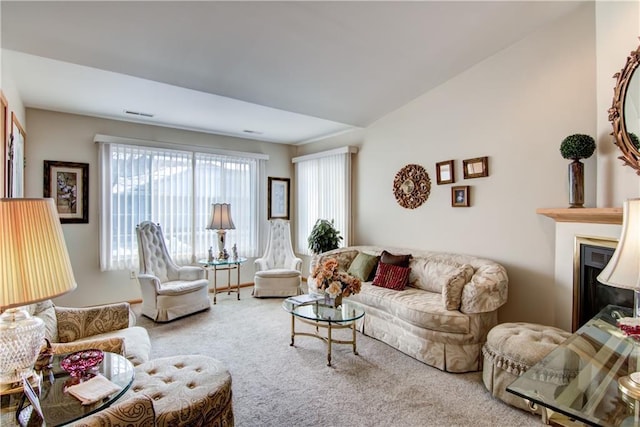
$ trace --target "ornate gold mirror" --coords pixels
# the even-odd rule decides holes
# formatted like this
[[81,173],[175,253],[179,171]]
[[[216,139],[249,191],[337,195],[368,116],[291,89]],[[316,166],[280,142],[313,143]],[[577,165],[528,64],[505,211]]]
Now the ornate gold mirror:
[[622,155],[618,157],[627,165],[633,168],[640,175],[640,126],[640,73],[636,72],[640,59],[640,47],[629,54],[625,67],[613,77],[617,79],[612,106],[609,110],[609,119],[612,123],[615,143],[622,151]]
[[393,185],[393,190],[395,198],[400,205],[408,209],[414,209],[422,205],[427,199],[429,195],[431,187],[430,179],[428,173],[422,166],[415,164],[409,164],[404,167],[396,174]]

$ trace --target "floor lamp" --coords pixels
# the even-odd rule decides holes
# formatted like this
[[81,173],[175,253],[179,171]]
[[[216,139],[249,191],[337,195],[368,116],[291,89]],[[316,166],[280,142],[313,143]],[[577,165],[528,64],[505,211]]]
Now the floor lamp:
[[[636,330],[640,327],[640,209],[640,199],[629,199],[623,205],[623,225],[620,239],[612,257],[597,278],[602,283],[613,287],[630,289],[634,291],[633,319],[621,319],[621,323]],[[636,365],[636,371],[618,379],[620,391],[636,400],[640,399],[640,373]],[[633,352],[637,353],[638,349]]]
[[7,384],[17,382],[33,373],[33,368],[44,340],[45,328],[43,320],[30,315],[24,306],[62,295],[76,288],[76,284],[65,242],[59,217],[53,199],[0,199],[0,312],[0,384]]
[[227,203],[214,203],[212,207],[211,217],[207,229],[217,230],[218,237],[217,241],[218,245],[218,259],[226,259],[228,256],[225,251],[226,230],[231,229],[235,229],[235,226],[231,217],[230,211],[231,205]]

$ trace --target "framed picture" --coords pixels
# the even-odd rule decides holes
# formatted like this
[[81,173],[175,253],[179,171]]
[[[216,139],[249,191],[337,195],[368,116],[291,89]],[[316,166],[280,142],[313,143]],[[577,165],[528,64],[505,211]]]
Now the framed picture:
[[452,199],[452,207],[470,207],[469,192],[470,187],[468,186],[454,186],[451,193]]
[[8,149],[8,128],[7,124],[8,120],[8,103],[2,91],[0,89],[0,139],[3,145],[2,153],[3,169],[4,172],[3,187],[0,191],[3,197],[8,197],[8,190],[7,192],[8,184],[8,158],[9,154]]
[[50,197],[54,199],[62,223],[88,223],[88,215],[89,193],[88,188],[89,164],[85,163],[78,163],[44,160],[44,180],[43,193],[44,197]]
[[489,173],[488,172],[488,157],[483,157],[475,158],[463,160],[463,169],[464,179],[483,177],[487,177]]
[[17,117],[12,111],[11,116],[11,132],[8,139],[6,149],[6,196],[10,198],[17,198],[24,197],[24,177],[25,155],[26,134]]
[[448,161],[444,161],[436,163],[436,176],[438,185],[444,184],[455,183],[454,170],[454,163],[453,159]]
[[286,178],[268,177],[268,219],[282,219],[289,220],[290,210],[289,206],[290,188],[290,179]]

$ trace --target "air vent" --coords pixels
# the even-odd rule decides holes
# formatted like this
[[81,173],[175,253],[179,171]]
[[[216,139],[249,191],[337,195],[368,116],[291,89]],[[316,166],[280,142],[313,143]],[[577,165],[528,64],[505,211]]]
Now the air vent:
[[150,118],[154,117],[154,114],[148,113],[140,112],[129,110],[124,110],[124,113],[129,115],[133,115],[137,116]]
[[252,130],[251,130],[246,129],[242,131],[245,133],[259,135],[263,134],[263,132]]

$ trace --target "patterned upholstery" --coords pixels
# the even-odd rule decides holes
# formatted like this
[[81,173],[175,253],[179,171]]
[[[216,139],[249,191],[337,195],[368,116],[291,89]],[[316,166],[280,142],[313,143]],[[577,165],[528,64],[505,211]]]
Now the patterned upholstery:
[[42,302],[28,306],[29,313],[43,320],[46,328],[45,336],[52,344],[53,352],[59,354],[71,352],[89,348],[95,348],[125,355],[135,366],[148,361],[151,348],[150,340],[146,329],[134,325],[136,321],[135,316],[126,302],[83,308],[76,308],[55,306],[50,299]]
[[302,260],[295,256],[292,247],[289,221],[278,219],[270,221],[269,235],[264,255],[255,260],[255,271],[253,297],[282,297],[300,294],[301,272]]
[[[349,301],[359,304],[365,311],[366,315],[356,323],[362,333],[382,341],[423,362],[442,370],[453,372],[478,371],[482,366],[482,348],[489,330],[497,324],[497,308],[506,303],[508,279],[505,268],[492,261],[467,255],[443,253],[404,248],[386,248],[371,246],[354,246],[326,252],[312,258],[311,267],[329,258],[336,258],[340,270],[347,271],[351,263],[360,252],[378,256],[385,249],[393,254],[411,254],[409,284],[404,290],[395,290],[374,286],[369,282],[363,282],[361,292],[349,297]],[[308,277],[307,282],[311,293],[315,290],[315,280]]]
[[72,427],[150,427],[156,426],[153,402],[150,398],[144,395],[139,395],[119,402],[104,410],[98,412],[68,425]]
[[234,426],[232,403],[231,375],[222,362],[209,357],[197,355],[185,355],[154,359],[136,367],[134,383],[122,399],[126,399],[132,396],[146,395],[152,399],[155,412],[157,425],[170,427],[179,426],[199,427]]
[[204,271],[201,267],[189,266],[178,267],[171,258],[166,247],[162,231],[160,225],[146,221],[136,226],[140,267],[138,278],[142,294],[142,314],[158,322],[166,322],[190,314],[210,308],[210,301],[208,295],[208,281],[204,277]]
[[[511,393],[506,391],[506,387],[531,367],[541,360],[561,343],[571,336],[570,333],[553,327],[527,323],[520,322],[516,323],[504,323],[496,326],[489,333],[482,350],[484,356],[483,373],[483,381],[487,389],[497,398],[513,406],[526,410],[531,410],[525,400]],[[579,358],[574,354],[576,365],[576,370],[567,370],[565,366],[560,367],[556,370],[550,365],[537,387],[541,390],[554,384],[567,384],[569,380],[578,374]],[[567,360],[571,360],[571,355],[567,353]]]

